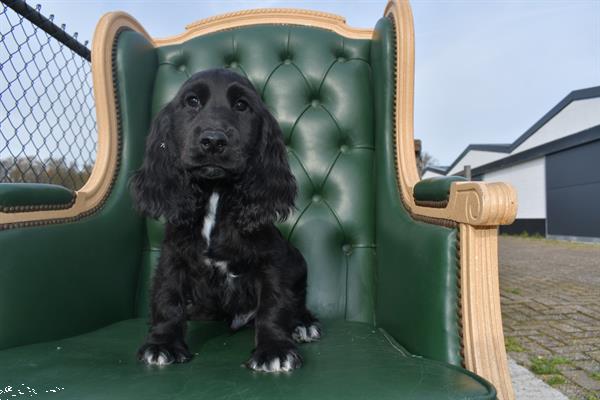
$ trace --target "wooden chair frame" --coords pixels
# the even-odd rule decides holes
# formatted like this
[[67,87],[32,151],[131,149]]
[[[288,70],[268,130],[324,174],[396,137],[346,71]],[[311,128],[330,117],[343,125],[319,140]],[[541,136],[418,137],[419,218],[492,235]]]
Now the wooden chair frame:
[[[515,219],[517,204],[515,191],[505,183],[457,182],[452,184],[448,201],[441,207],[428,207],[416,204],[412,190],[419,180],[415,159],[413,127],[414,91],[414,33],[412,13],[408,1],[391,0],[386,6],[384,15],[393,20],[396,28],[396,110],[395,115],[397,175],[403,203],[413,218],[458,227],[460,242],[460,292],[462,315],[462,335],[464,367],[494,383],[500,400],[513,400],[514,396],[507,364],[500,308],[498,269],[497,233],[499,225],[511,223]],[[96,162],[89,180],[76,194],[76,201],[62,209],[53,210],[0,213],[0,227],[40,225],[73,221],[91,214],[101,207],[110,192],[117,168],[118,134],[113,76],[111,67],[113,39],[122,28],[129,28],[142,34],[157,47],[179,43],[194,37],[221,30],[242,26],[271,23],[305,25],[327,29],[350,38],[371,39],[373,30],[347,27],[344,18],[329,13],[290,9],[259,9],[230,13],[206,19],[188,25],[183,34],[161,39],[152,38],[136,20],[127,14],[118,12],[106,14],[100,21],[95,32],[92,51],[92,68],[97,117],[98,138]]]

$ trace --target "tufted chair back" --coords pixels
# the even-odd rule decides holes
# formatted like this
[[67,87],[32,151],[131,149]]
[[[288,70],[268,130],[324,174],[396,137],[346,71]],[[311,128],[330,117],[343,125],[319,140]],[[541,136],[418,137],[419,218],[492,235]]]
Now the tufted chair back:
[[[334,317],[367,322],[373,322],[375,252],[374,223],[374,129],[369,40],[350,39],[324,29],[289,25],[257,25],[218,32],[194,38],[180,44],[157,48],[158,64],[152,97],[152,115],[156,114],[176,93],[181,85],[194,73],[211,68],[229,68],[247,77],[253,84],[281,126],[288,152],[290,164],[299,186],[295,212],[279,229],[305,255],[309,270],[308,305],[321,317]],[[155,265],[163,227],[157,221],[148,221],[150,247],[145,262],[150,270]],[[147,291],[147,278],[141,290]]]

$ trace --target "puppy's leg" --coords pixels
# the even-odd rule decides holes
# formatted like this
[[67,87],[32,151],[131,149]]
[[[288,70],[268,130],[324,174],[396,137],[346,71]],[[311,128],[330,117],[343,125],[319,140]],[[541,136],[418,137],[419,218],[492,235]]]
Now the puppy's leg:
[[294,343],[291,339],[288,328],[290,321],[292,306],[282,293],[290,291],[271,279],[265,279],[261,288],[259,306],[255,319],[255,339],[256,347],[246,365],[250,369],[266,372],[286,372],[302,366],[302,359]]
[[289,249],[287,263],[287,270],[296,272],[297,277],[293,287],[294,319],[292,326],[292,331],[291,335],[294,341],[301,343],[311,342],[319,340],[321,336],[321,328],[318,320],[306,307],[306,292],[307,270],[305,259],[297,249],[289,245]]
[[166,365],[174,363],[181,363],[189,361],[192,357],[184,340],[186,325],[186,316],[183,292],[183,281],[186,275],[181,268],[168,268],[174,264],[161,257],[153,283],[151,302],[151,327],[145,342],[138,351],[138,359],[150,365]]

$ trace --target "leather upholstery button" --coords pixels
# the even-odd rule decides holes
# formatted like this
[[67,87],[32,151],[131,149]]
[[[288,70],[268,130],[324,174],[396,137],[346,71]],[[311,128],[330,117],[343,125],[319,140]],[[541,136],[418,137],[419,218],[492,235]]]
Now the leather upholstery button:
[[322,198],[319,194],[316,194],[312,196],[312,201],[315,202],[319,202],[323,199]]
[[346,58],[341,56],[337,58],[337,61],[341,63],[345,62],[346,60]]
[[345,153],[349,150],[349,146],[344,144],[340,146],[340,152]]
[[186,69],[186,65],[184,64],[179,65],[177,68],[179,71],[185,71]]
[[350,254],[352,251],[352,246],[349,244],[344,244],[342,247],[342,251],[346,254]]
[[285,58],[287,59],[283,60],[283,63],[287,65],[291,64],[292,62],[293,61],[289,58]]
[[320,105],[320,101],[317,99],[313,99],[311,102],[311,106],[314,107],[318,107]]
[[238,67],[238,62],[234,61],[230,62],[229,66],[230,68],[234,68]]

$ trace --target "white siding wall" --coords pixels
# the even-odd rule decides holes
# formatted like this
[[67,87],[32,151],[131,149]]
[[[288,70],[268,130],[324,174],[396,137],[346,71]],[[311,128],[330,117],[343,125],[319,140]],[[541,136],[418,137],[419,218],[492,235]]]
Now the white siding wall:
[[546,218],[546,193],[545,170],[545,157],[540,158],[500,170],[491,172],[484,175],[483,180],[490,182],[505,182],[509,183],[516,189],[518,198],[518,207],[517,218]]
[[499,152],[482,151],[476,150],[470,150],[446,175],[451,175],[462,172],[465,165],[470,165],[472,169],[477,167],[494,161],[501,158],[508,156],[508,154]]
[[421,178],[421,179],[425,179],[435,177],[445,176],[443,175],[429,170],[425,172]]
[[516,148],[511,154],[514,154],[581,131],[596,125],[600,125],[600,98],[595,98],[573,101]]

